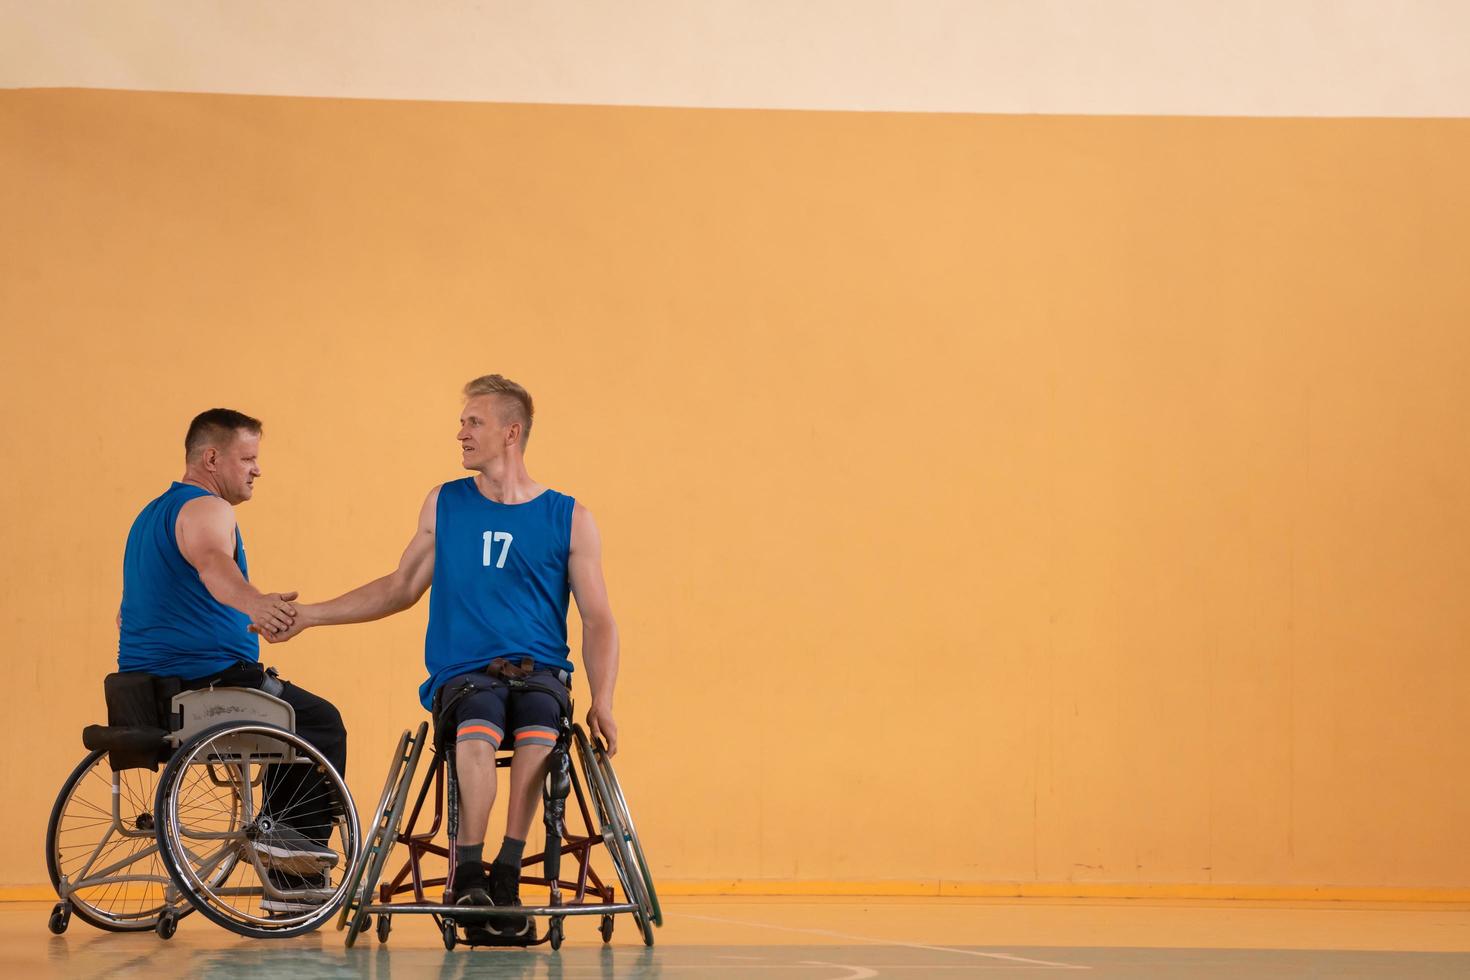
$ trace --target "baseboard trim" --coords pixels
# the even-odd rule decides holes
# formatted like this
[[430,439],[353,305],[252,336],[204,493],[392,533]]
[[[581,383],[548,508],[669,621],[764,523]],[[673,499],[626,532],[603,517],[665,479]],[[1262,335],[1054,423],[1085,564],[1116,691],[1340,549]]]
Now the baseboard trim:
[[[656,882],[662,897],[866,897],[1148,899],[1275,901],[1293,902],[1322,901],[1393,903],[1470,903],[1470,888],[1444,887],[1206,884],[1028,883],[931,880],[871,880],[667,879]],[[55,901],[55,892],[46,885],[0,885],[0,902]]]
[[660,895],[677,896],[866,897],[1090,898],[1115,899],[1184,899],[1207,900],[1393,902],[1412,903],[1470,903],[1470,888],[1444,887],[1209,884],[1086,883],[1064,882],[1023,883],[927,880],[815,881],[748,879],[728,880],[670,880],[657,882]]

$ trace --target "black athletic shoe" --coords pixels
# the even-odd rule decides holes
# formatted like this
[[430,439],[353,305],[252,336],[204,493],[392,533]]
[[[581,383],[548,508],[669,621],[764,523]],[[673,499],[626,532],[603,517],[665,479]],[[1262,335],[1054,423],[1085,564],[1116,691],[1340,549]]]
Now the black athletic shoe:
[[[492,863],[489,875],[490,899],[495,906],[520,906],[519,889],[520,868]],[[488,926],[502,937],[534,941],[536,933],[533,920],[529,916],[519,915],[506,917],[498,916],[489,921]]]
[[453,895],[446,895],[446,904],[452,898],[454,904],[469,906],[487,906],[492,904],[491,891],[491,881],[483,864],[475,861],[470,861],[455,867]]

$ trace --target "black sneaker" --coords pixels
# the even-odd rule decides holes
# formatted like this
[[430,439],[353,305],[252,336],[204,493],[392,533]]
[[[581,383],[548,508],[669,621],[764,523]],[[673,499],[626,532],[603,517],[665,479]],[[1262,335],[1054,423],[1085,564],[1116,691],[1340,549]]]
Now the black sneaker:
[[[490,897],[494,906],[520,906],[519,889],[520,868],[492,863],[489,875]],[[498,916],[490,920],[488,924],[498,935],[508,938],[523,939],[528,942],[534,941],[536,934],[534,923],[531,917],[523,915],[510,916]]]
[[483,864],[476,861],[469,861],[455,867],[453,895],[446,895],[446,904],[452,899],[454,904],[468,906],[488,906],[492,904],[490,891],[491,881]]

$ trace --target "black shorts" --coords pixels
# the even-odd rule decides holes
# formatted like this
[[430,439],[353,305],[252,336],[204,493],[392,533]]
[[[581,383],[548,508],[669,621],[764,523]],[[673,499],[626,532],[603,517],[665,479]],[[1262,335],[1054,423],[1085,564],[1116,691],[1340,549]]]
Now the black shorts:
[[493,749],[527,746],[554,746],[559,732],[565,698],[565,688],[554,669],[537,669],[525,679],[563,691],[561,699],[543,690],[510,687],[507,682],[483,673],[472,673],[451,678],[443,687],[444,695],[452,697],[456,688],[465,683],[473,684],[477,689],[451,704],[450,717],[440,718],[440,726],[452,726],[457,744],[467,741],[488,742]]

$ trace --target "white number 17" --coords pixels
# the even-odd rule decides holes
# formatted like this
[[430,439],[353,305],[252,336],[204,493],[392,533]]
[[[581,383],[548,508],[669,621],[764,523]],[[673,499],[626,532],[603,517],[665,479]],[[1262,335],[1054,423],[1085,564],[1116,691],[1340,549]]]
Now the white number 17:
[[495,563],[495,568],[503,568],[513,539],[509,532],[485,531],[482,538],[484,543],[482,563],[483,567],[490,567],[492,558],[492,544],[503,542],[504,544]]

